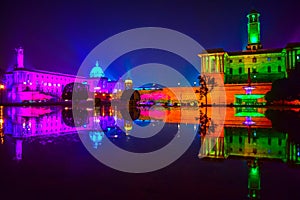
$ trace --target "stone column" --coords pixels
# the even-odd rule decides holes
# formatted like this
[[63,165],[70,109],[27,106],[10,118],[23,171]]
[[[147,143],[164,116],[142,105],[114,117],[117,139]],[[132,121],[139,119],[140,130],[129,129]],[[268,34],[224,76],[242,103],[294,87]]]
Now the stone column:
[[289,51],[287,49],[286,60],[286,65],[288,67],[286,67],[288,71],[290,69],[289,62]]
[[208,60],[208,69],[207,73],[210,73],[211,71],[211,67],[210,56],[207,56]]

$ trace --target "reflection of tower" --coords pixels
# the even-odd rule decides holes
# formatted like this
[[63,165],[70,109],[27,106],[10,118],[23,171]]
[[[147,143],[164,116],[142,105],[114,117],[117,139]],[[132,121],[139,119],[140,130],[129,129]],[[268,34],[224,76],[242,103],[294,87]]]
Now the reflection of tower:
[[16,160],[22,160],[22,142],[24,142],[20,139],[16,139],[16,149],[14,150],[16,150],[15,154],[16,152],[16,158],[15,156]]
[[17,48],[15,49],[17,54],[17,68],[24,68],[24,62],[23,64],[24,58],[24,51],[22,47]]
[[132,89],[133,87],[133,81],[129,78],[125,80],[125,90]]
[[258,159],[256,159],[248,161],[248,197],[251,199],[259,199],[261,187],[260,182],[261,178],[259,162]]
[[248,41],[247,50],[254,50],[261,49],[262,47],[260,40],[260,23],[259,18],[260,14],[257,11],[253,10],[247,15],[248,21]]
[[3,114],[3,106],[0,106],[0,144],[3,144],[4,142],[4,136],[3,125],[4,121]]

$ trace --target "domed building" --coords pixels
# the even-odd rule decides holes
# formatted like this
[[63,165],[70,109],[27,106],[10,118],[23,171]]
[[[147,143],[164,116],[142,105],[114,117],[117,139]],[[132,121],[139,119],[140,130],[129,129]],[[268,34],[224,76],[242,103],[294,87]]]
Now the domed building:
[[16,59],[17,63],[12,71],[7,71],[4,75],[5,85],[1,86],[6,89],[1,91],[2,102],[12,103],[33,102],[43,102],[51,100],[58,102],[63,100],[62,95],[66,86],[72,85],[75,81],[83,84],[87,86],[91,98],[94,98],[94,92],[112,94],[124,90],[124,83],[110,80],[106,77],[97,60],[95,66],[91,70],[89,76],[86,77],[41,70],[34,69],[30,69],[25,66],[23,62],[24,58],[24,49],[21,47],[16,49]]
[[120,90],[124,90],[124,83],[121,83],[116,81],[112,81],[106,77],[102,69],[99,64],[99,61],[96,61],[95,65],[91,70],[89,75],[89,79],[88,81],[91,88],[89,89],[92,90],[93,90],[93,92],[103,93],[107,93],[110,94],[115,93]]
[[99,63],[97,59],[96,64],[92,69],[90,72],[90,78],[100,78],[105,77],[105,75],[102,69],[99,65]]

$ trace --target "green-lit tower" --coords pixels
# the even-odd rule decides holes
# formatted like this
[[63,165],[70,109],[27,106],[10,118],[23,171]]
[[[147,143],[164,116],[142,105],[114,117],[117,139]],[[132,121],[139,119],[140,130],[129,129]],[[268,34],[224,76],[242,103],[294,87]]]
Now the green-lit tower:
[[249,14],[247,15],[248,21],[248,41],[247,50],[254,50],[261,49],[262,47],[260,40],[260,23],[259,18],[260,14],[255,10],[251,10]]

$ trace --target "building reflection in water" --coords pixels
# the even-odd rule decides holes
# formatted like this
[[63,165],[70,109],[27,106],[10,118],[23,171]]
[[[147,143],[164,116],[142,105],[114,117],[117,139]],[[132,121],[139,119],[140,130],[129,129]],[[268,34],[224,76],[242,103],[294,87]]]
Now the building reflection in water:
[[4,121],[3,110],[3,106],[0,106],[0,144],[4,144],[4,138],[3,125]]
[[242,159],[247,161],[248,169],[248,197],[251,199],[260,199],[261,182],[261,169],[263,162],[267,160],[277,162],[283,162],[289,165],[300,165],[300,151],[299,144],[287,133],[276,131],[272,126],[272,124],[268,124],[262,110],[255,108],[237,108],[235,111],[234,116],[237,120],[235,122],[231,120],[230,112],[224,125],[224,130],[220,135],[216,136],[216,134],[210,133],[199,132],[201,139],[201,147],[199,153],[200,158],[224,160],[225,159]]
[[[225,123],[220,134],[215,134],[213,130],[221,130],[212,128],[208,129],[208,126],[220,126],[210,118],[211,114],[209,110],[199,117],[199,110],[188,108],[181,110],[178,108],[164,109],[160,107],[155,109],[143,108],[136,108],[129,111],[112,107],[100,107],[96,109],[76,110],[80,115],[79,119],[74,119],[72,114],[73,110],[68,107],[0,107],[0,144],[4,143],[6,137],[10,137],[14,140],[15,156],[15,160],[22,160],[23,143],[33,141],[37,138],[59,137],[64,135],[77,133],[78,130],[83,132],[89,140],[92,147],[98,149],[104,141],[105,136],[111,140],[123,140],[127,142],[131,138],[135,139],[131,134],[137,126],[141,126],[160,124],[163,122],[174,125],[180,133],[180,124],[190,124],[194,126],[194,130],[198,126],[201,142],[200,146],[199,157],[210,160],[241,159],[247,161],[248,171],[248,194],[251,199],[259,198],[261,187],[261,168],[265,160],[288,163],[290,165],[300,165],[300,151],[299,140],[297,140],[287,132],[282,131],[278,131],[273,127],[271,122],[264,114],[265,110],[261,108],[227,108]],[[181,116],[184,112],[188,113],[183,119]],[[170,141],[171,137],[165,139]]]

